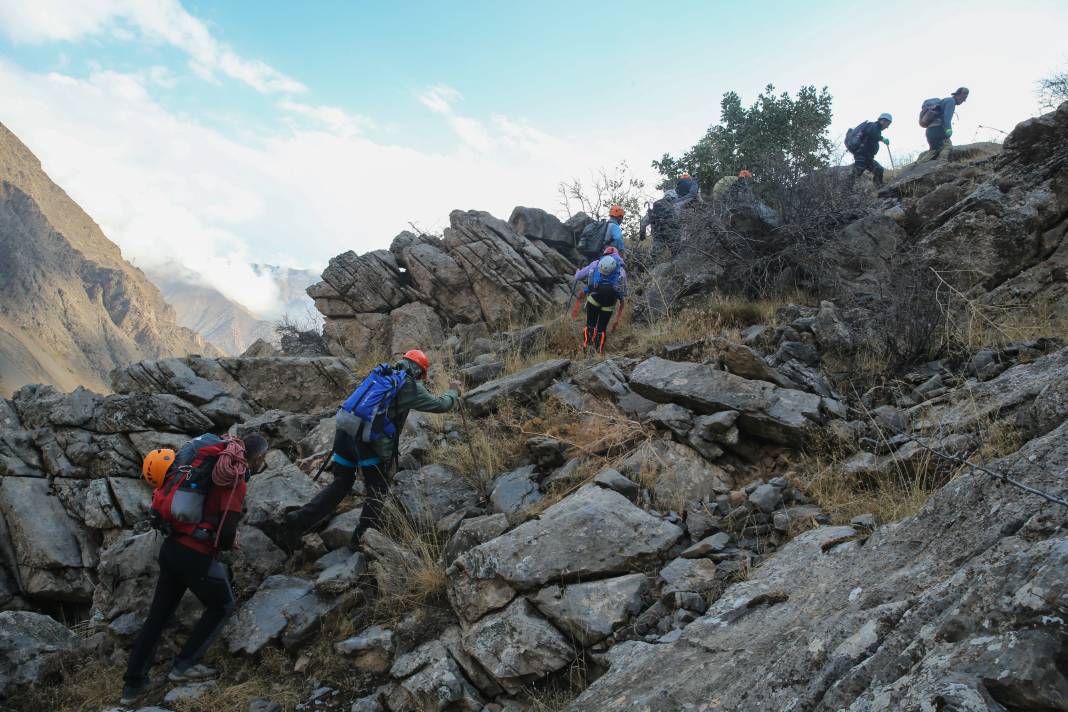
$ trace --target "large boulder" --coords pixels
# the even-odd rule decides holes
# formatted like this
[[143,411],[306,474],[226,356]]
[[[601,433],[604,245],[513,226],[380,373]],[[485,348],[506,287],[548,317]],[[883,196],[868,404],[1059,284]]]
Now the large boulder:
[[18,686],[43,684],[47,676],[58,671],[65,657],[79,648],[80,639],[63,625],[54,619],[42,614],[25,611],[0,612],[0,699],[4,699],[10,689]]
[[23,594],[57,601],[88,602],[92,597],[94,585],[91,574],[98,564],[98,538],[68,514],[59,498],[53,495],[46,480],[38,478],[5,477],[0,480],[0,518],[6,525],[7,535],[0,545],[11,562]]
[[739,411],[738,425],[745,432],[784,445],[801,446],[817,435],[820,425],[824,423],[841,407],[838,403],[816,395],[779,387],[763,381],[752,381],[702,364],[670,361],[655,356],[641,363],[631,374],[630,386],[640,394],[659,403],[675,402],[703,415],[726,410]]
[[305,641],[315,628],[321,617],[335,608],[339,599],[317,593],[311,581],[287,575],[275,575],[266,579],[250,600],[244,604],[225,626],[223,634],[231,653],[255,654],[274,639],[281,638],[286,648],[294,647]]
[[474,415],[485,415],[495,410],[503,400],[510,398],[533,399],[569,367],[571,362],[567,359],[551,359],[535,365],[517,373],[485,383],[465,394],[464,402]]
[[575,657],[576,651],[563,635],[539,614],[526,599],[519,598],[503,611],[486,616],[466,630],[463,636],[463,648],[507,691],[513,694],[520,692],[526,685],[562,668]]
[[649,588],[649,580],[645,574],[638,573],[625,576],[584,583],[547,586],[530,599],[541,613],[547,617],[555,626],[583,646],[588,647],[606,638],[631,617],[642,610],[643,599]]
[[284,515],[287,511],[301,507],[319,492],[319,488],[310,477],[294,465],[288,463],[280,467],[273,467],[252,478],[249,484],[245,502],[246,513],[244,523],[254,526],[278,526],[283,524]]
[[411,517],[417,521],[432,525],[444,517],[455,512],[476,506],[479,500],[479,493],[470,482],[460,475],[440,465],[435,464],[425,466],[418,470],[399,471],[394,478],[393,493]]
[[686,501],[715,499],[716,496],[730,491],[733,477],[725,470],[708,462],[690,447],[668,440],[650,440],[642,445],[620,465],[619,472],[637,482],[647,482],[657,502],[681,510]]
[[507,604],[518,590],[527,590],[568,577],[585,578],[625,573],[655,561],[683,535],[680,528],[644,512],[619,493],[593,485],[588,485],[541,513],[538,519],[528,521],[503,535],[471,549],[458,558],[449,570],[450,584],[449,595],[454,607],[462,617],[474,621],[486,612]]
[[157,558],[163,539],[161,533],[151,530],[144,533],[125,536],[101,551],[99,566],[97,570],[98,582],[93,593],[93,608],[102,615],[105,621],[111,621],[121,615],[146,609],[151,601],[146,592],[153,591],[159,570]]

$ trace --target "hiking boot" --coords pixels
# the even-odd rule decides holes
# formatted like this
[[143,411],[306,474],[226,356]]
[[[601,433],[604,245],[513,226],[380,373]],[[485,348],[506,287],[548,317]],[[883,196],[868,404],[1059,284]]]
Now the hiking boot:
[[168,680],[172,682],[192,682],[215,678],[218,674],[216,670],[200,663],[181,670],[177,666],[172,670],[168,676]]
[[124,684],[120,700],[119,705],[125,707],[130,707],[139,706],[139,703],[150,693],[162,687],[163,681],[160,677],[156,679],[150,679],[140,685],[136,685]]

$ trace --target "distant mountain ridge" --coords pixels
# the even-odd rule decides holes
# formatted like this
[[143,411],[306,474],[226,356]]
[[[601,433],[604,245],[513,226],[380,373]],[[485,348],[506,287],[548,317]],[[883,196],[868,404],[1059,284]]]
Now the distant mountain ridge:
[[144,274],[124,259],[119,248],[106,237],[98,225],[45,173],[38,158],[8,129],[0,123],[0,395],[8,395],[26,383],[49,383],[67,391],[81,385],[100,392],[109,392],[108,373],[114,368],[139,360],[192,354],[214,354],[218,351],[189,329],[179,326],[173,309]]
[[[178,265],[147,268],[147,275],[160,289],[177,314],[178,324],[194,331],[225,354],[239,355],[258,339],[276,343],[275,326],[279,318],[263,318],[205,282],[194,272]],[[278,287],[282,316],[306,326],[321,328],[321,317],[305,292],[306,287],[318,280],[318,274],[312,271],[253,263],[252,268],[256,274],[270,279]]]

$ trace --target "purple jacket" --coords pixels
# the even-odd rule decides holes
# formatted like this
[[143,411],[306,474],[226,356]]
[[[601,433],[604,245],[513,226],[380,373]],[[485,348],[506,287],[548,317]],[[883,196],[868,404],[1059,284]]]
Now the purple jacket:
[[[619,265],[620,274],[619,287],[623,295],[627,295],[627,277],[625,269],[625,261],[618,255],[612,255]],[[598,269],[599,259],[592,262],[587,266],[576,271],[574,278],[575,282],[585,279],[593,274],[594,271]]]

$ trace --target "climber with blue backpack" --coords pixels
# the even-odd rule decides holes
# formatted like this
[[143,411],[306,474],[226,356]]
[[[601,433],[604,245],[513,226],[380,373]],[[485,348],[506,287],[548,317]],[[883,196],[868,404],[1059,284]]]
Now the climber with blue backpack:
[[603,354],[608,326],[614,312],[627,293],[627,279],[622,257],[617,253],[608,253],[608,247],[605,255],[575,273],[574,278],[576,282],[588,278],[586,305],[586,323],[583,333],[583,350],[588,351],[591,347],[598,353]]
[[235,599],[225,569],[218,559],[220,552],[234,548],[249,477],[263,470],[269,445],[266,439],[256,433],[238,437],[221,437],[208,433],[187,442],[177,453],[167,447],[151,451],[143,460],[142,475],[154,488],[151,504],[151,524],[165,535],[158,555],[159,573],[149,612],[130,652],[120,704],[130,707],[159,685],[149,679],[159,640],[187,590],[193,592],[205,609],[176,658],[166,680],[177,683],[200,681],[216,676],[215,670],[199,663],[235,607]]
[[377,365],[342,404],[336,413],[334,442],[330,464],[334,480],[302,507],[286,514],[283,537],[288,548],[295,551],[303,534],[326,521],[353,487],[358,472],[362,477],[366,493],[359,522],[352,536],[350,548],[358,549],[361,535],[368,529],[378,528],[389,487],[389,472],[396,463],[399,438],[410,410],[433,413],[452,411],[459,401],[459,383],[453,382],[453,387],[440,397],[432,395],[424,384],[429,368],[429,360],[422,350],[409,350],[393,367],[385,363]]
[[874,159],[880,148],[880,143],[889,146],[889,139],[883,136],[882,132],[892,124],[892,116],[888,113],[882,113],[876,121],[864,121],[856,127],[847,131],[845,141],[846,148],[854,157],[855,161],[850,179],[850,183],[866,171],[871,171],[875,186],[880,188],[883,184],[884,168]]

